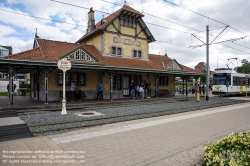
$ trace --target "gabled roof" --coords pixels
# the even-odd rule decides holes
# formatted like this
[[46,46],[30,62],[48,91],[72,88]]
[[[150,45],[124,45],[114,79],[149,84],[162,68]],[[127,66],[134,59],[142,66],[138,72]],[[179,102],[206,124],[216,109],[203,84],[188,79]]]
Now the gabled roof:
[[5,48],[1,46],[0,46],[0,50],[6,50],[4,51],[9,50]]
[[[136,10],[130,7],[131,6],[124,5],[123,7],[106,17],[104,18],[103,19],[107,22],[103,23],[100,20],[96,25],[96,29],[95,29],[89,33],[87,33],[80,38],[76,43],[79,43],[84,40],[99,32],[103,31],[117,18],[122,14],[126,12],[130,12],[135,14],[139,16],[139,17],[143,17],[144,15]],[[147,31],[151,34],[149,30],[148,29],[147,27]],[[152,34],[151,36],[153,37]],[[153,41],[155,41],[154,39]]]
[[[174,59],[170,62],[170,63],[165,66],[165,68],[173,70],[182,70],[182,68],[180,64]],[[177,66],[177,68],[174,67],[175,63]]]
[[[102,56],[100,52],[92,45],[83,45],[74,43],[70,43],[57,41],[41,39],[36,39],[39,44],[39,47],[26,51],[11,55],[3,57],[3,59],[27,60],[32,61],[37,61],[52,62],[57,63],[59,59],[77,49],[81,48],[85,50],[93,57],[98,60],[95,62],[81,61],[76,64],[80,65],[82,64],[89,65],[87,64],[96,65],[100,65],[109,68],[113,68],[117,69],[122,68],[127,68],[127,71],[134,69],[142,70],[152,70],[164,72],[171,71],[173,70],[166,69],[165,66],[172,62],[173,60],[166,56],[155,55],[153,54],[149,54],[149,60],[136,59],[130,58],[125,58],[110,56]],[[181,65],[182,69],[181,72],[187,72],[198,73],[194,69]],[[71,62],[74,64],[74,61]]]

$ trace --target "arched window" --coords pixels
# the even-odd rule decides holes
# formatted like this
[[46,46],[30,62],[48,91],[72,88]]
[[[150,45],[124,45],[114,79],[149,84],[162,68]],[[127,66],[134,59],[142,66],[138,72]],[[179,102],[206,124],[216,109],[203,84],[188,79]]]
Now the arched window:
[[80,49],[76,50],[76,51],[72,53],[68,56],[66,58],[70,60],[71,59],[82,61],[95,61],[95,59],[93,59],[90,55],[86,54],[84,50]]

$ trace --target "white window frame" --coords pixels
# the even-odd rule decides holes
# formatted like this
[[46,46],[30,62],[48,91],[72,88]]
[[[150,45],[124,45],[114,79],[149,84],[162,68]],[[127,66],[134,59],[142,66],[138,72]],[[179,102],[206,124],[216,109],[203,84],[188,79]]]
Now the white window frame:
[[[135,58],[142,58],[142,50],[138,50],[134,49],[132,51],[132,57]],[[139,55],[139,53],[140,53],[140,54]]]
[[[111,46],[110,49],[110,54],[114,56],[122,56],[123,49],[121,48],[123,47],[115,46]],[[119,48],[120,52],[118,50]],[[115,53],[113,53],[114,50]],[[119,53],[119,54],[118,55],[118,53]]]

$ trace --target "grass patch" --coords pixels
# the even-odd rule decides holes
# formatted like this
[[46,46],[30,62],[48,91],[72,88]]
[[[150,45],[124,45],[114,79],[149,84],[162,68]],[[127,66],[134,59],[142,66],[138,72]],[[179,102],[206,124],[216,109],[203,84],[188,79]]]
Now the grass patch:
[[37,133],[33,133],[34,138],[35,137],[38,137],[43,136],[41,134]]
[[[0,92],[0,96],[4,96],[8,97],[8,92]],[[15,92],[14,95],[15,96],[22,96],[20,95],[19,94]],[[30,96],[30,92],[26,92],[26,96]]]

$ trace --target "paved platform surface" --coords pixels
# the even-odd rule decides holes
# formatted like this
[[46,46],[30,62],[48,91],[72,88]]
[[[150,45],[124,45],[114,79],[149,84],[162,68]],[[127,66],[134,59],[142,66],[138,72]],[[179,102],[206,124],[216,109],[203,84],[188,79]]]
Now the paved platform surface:
[[109,166],[127,166],[134,165],[138,166],[151,164],[187,149],[208,141],[237,131],[250,130],[250,103],[240,104],[214,108],[171,115],[131,121],[109,124],[61,134],[43,137],[31,138],[0,143],[0,161],[3,166],[14,165],[64,165]]
[[[0,96],[0,110],[15,108],[19,108],[36,107],[55,106],[62,106],[62,102],[60,101],[48,101],[48,105],[47,103],[46,105],[44,101],[38,101],[33,99],[28,96],[14,96],[13,102],[14,100],[13,107],[10,103],[10,99],[6,96]],[[100,103],[120,102],[134,102],[142,100],[137,98],[134,100],[128,97],[129,98],[115,99],[112,102],[110,99],[98,100],[91,100],[91,99],[80,101],[70,102],[66,102],[66,106],[77,105],[91,104]],[[190,94],[189,92],[188,96],[176,93],[175,96],[171,96],[159,97],[160,98],[183,98],[190,97],[194,98],[197,97],[193,94]],[[146,100],[157,100],[157,98],[153,97],[151,99],[143,98]],[[209,97],[216,97],[213,95],[211,93]],[[205,97],[203,96],[202,96],[200,97]]]
[[7,117],[3,118],[0,118],[0,126],[14,125],[17,124],[24,124],[25,122],[18,117]]

